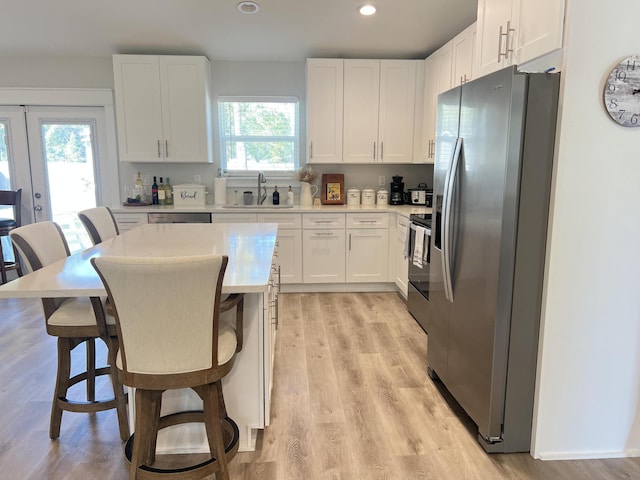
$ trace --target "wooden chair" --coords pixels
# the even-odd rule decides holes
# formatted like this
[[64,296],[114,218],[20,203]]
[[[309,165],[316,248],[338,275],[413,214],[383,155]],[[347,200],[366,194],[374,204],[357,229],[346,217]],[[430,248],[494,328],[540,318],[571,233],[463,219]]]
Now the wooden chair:
[[78,213],[79,218],[86,230],[94,246],[95,245],[118,235],[119,232],[116,221],[111,211],[108,207],[97,207],[84,210]]
[[[91,261],[102,279],[114,308],[121,349],[118,354],[116,364],[123,384],[135,388],[135,432],[125,451],[130,461],[130,479],[147,478],[195,479],[217,473],[219,479],[229,479],[228,463],[238,450],[238,427],[226,414],[221,379],[230,372],[239,346],[238,339],[242,331],[241,322],[235,329],[219,320],[223,279],[228,260],[227,256],[208,255],[202,256],[160,258],[138,257],[95,257]],[[157,434],[162,427],[204,421],[211,458],[200,464],[173,470],[162,470],[154,466]],[[160,417],[163,391],[180,388],[192,388],[203,401],[203,412],[184,412]],[[231,296],[226,302],[232,298],[241,302],[242,296]]]
[[[51,413],[50,434],[51,439],[59,438],[63,411],[91,413],[116,408],[119,423],[120,435],[123,441],[129,437],[126,398],[115,367],[115,360],[118,344],[115,320],[112,316],[104,316],[102,298],[43,298],[42,302],[46,324],[47,334],[57,337],[58,351],[58,368]],[[9,233],[26,269],[34,271],[69,256],[69,249],[61,228],[53,222],[41,222],[17,228]],[[95,384],[96,376],[110,374],[115,398],[95,401]],[[71,377],[71,351],[83,342],[86,346],[86,371]],[[107,345],[109,366],[95,368],[95,338],[100,338]],[[67,390],[81,381],[86,381],[86,401],[74,401],[67,398]]]
[[7,271],[13,270],[17,270],[18,275],[22,277],[22,271],[17,253],[14,248],[14,261],[5,261],[2,243],[2,237],[8,236],[10,231],[21,226],[21,189],[14,191],[10,191],[0,190],[0,206],[12,206],[13,210],[13,218],[0,218],[0,274],[1,284],[7,283]]

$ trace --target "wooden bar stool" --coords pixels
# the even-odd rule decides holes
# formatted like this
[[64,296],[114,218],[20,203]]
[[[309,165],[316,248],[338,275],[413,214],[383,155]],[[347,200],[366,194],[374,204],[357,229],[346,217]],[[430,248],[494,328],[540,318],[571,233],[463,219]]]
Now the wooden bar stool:
[[[59,438],[63,411],[91,413],[116,408],[121,439],[126,440],[129,436],[126,397],[115,367],[115,360],[118,344],[115,320],[112,316],[104,316],[103,300],[99,298],[43,298],[42,302],[46,324],[46,330],[49,335],[57,337],[58,349],[58,368],[50,421],[50,438]],[[34,271],[69,256],[69,249],[62,231],[58,225],[53,222],[41,222],[16,228],[10,232],[11,238],[27,270]],[[115,398],[101,400],[95,400],[95,380],[97,376],[110,374]],[[77,345],[86,344],[86,371],[71,377],[71,352]],[[96,368],[95,361],[95,338],[99,338],[107,345],[109,366]],[[86,381],[86,402],[67,399],[68,391],[73,385]]]
[[78,216],[86,230],[91,240],[93,245],[95,245],[118,235],[119,231],[114,217],[111,211],[108,207],[96,207],[78,212]]
[[0,206],[12,206],[13,210],[13,218],[0,218],[0,284],[7,283],[7,271],[13,270],[17,270],[18,275],[22,277],[22,272],[17,253],[14,248],[14,261],[5,261],[2,243],[2,237],[8,236],[10,231],[21,226],[21,189],[13,191],[0,190]]
[[[242,321],[242,295],[229,296],[221,303],[222,283],[228,260],[226,254],[183,257],[97,257],[90,260],[103,281],[114,310],[120,345],[116,365],[124,385],[135,388],[135,431],[124,452],[130,461],[130,480],[154,478],[194,479],[216,474],[219,479],[229,480],[228,463],[237,453],[239,432],[236,424],[226,413],[221,381],[231,370],[236,353],[241,349]],[[161,469],[155,466],[157,430],[170,426],[203,421],[209,443],[210,459],[196,465],[174,469]],[[192,388],[203,401],[203,412],[183,412],[160,417],[163,391],[182,388]],[[227,308],[238,308],[236,328],[219,320],[222,303]]]

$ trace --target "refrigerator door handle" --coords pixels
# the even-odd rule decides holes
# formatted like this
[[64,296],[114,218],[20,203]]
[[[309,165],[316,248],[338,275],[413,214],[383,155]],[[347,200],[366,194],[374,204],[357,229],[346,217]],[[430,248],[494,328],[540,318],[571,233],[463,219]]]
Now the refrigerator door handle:
[[443,270],[444,290],[445,296],[449,302],[453,303],[453,286],[451,266],[452,262],[452,250],[453,246],[452,241],[453,237],[452,230],[452,221],[453,193],[461,155],[463,139],[458,137],[456,141],[449,172],[445,181],[442,225],[443,243]]

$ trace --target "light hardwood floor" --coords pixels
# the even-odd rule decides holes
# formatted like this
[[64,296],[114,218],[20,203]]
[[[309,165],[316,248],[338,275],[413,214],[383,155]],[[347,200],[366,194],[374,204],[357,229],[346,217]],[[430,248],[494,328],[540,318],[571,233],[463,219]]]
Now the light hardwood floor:
[[[640,479],[640,459],[622,459],[544,462],[533,460],[529,454],[487,455],[477,444],[473,425],[442,388],[425,376],[427,339],[395,293],[326,293],[322,294],[283,294],[276,348],[276,362],[271,425],[259,437],[257,452],[239,453],[232,463],[232,479],[299,480],[414,479],[453,480],[538,479]],[[48,423],[55,368],[55,340],[45,334],[39,302],[27,300],[0,300],[0,479],[107,479],[127,479],[127,473],[114,412],[103,412],[93,415],[64,413],[60,438],[52,442],[48,437]]]

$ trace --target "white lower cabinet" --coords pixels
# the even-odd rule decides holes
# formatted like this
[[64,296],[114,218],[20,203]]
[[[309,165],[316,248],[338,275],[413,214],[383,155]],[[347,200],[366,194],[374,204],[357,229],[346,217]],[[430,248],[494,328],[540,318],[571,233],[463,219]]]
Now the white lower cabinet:
[[410,226],[409,223],[409,219],[397,214],[396,221],[395,235],[393,252],[395,260],[395,282],[398,289],[405,298],[407,298],[408,290],[408,260],[404,255],[404,250],[406,239],[407,231]]
[[303,246],[303,283],[345,283],[345,213],[337,214],[303,214],[302,242]]
[[120,233],[124,233],[137,227],[148,223],[148,217],[147,213],[115,213],[114,211],[113,215],[115,219]]
[[346,282],[362,283],[367,282],[386,282],[388,278],[388,214],[367,213],[359,214],[347,214],[346,247]]
[[268,214],[258,214],[257,219],[258,223],[278,223],[278,229],[277,240],[278,248],[277,259],[280,270],[280,283],[285,284],[297,284],[302,283],[302,237],[301,226],[302,222],[300,214]]

